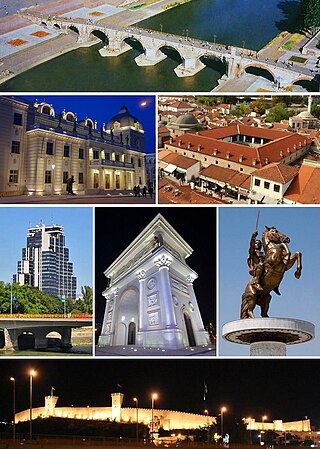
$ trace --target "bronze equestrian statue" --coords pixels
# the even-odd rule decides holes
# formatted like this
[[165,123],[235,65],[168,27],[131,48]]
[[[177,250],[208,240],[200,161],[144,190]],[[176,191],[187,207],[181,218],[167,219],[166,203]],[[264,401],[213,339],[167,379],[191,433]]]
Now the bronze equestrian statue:
[[[262,242],[256,239],[258,234],[256,231],[252,234],[250,242],[249,253],[247,260],[249,268],[249,274],[253,277],[248,283],[242,296],[240,319],[250,318],[254,318],[253,311],[256,305],[261,306],[261,317],[268,317],[268,311],[271,298],[270,292],[273,291],[280,296],[279,287],[285,272],[289,270],[297,263],[295,276],[298,280],[301,276],[302,264],[302,256],[300,252],[296,252],[292,257],[289,248],[290,238],[280,232],[274,227],[267,227],[266,225],[265,230],[262,234]],[[261,251],[262,247],[264,252]]]

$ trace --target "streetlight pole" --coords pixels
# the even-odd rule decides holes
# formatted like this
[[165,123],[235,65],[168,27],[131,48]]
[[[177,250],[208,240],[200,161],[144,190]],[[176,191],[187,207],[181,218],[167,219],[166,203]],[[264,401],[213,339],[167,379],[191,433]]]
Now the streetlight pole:
[[133,398],[133,400],[136,404],[136,440],[138,444],[139,438],[139,411],[138,398],[134,397],[136,398]]
[[206,417],[207,433],[207,442],[209,442],[209,421],[208,414],[208,410],[204,410],[205,415],[206,413]]
[[261,445],[264,445],[264,422],[267,418],[267,416],[262,416],[262,428],[261,441]]
[[152,407],[152,414],[151,431],[151,442],[153,442],[154,438],[154,402],[157,398],[158,400],[158,394],[154,393],[152,395],[152,399],[151,403]]
[[31,370],[29,374],[30,387],[29,391],[30,397],[29,395],[30,402],[30,406],[29,410],[30,414],[29,419],[30,419],[29,432],[29,436],[30,442],[32,439],[32,402],[33,396],[32,398],[33,392],[33,378],[36,374],[35,370]]
[[222,440],[223,438],[223,426],[224,422],[223,424],[224,413],[227,410],[226,407],[222,407],[221,410],[221,430]]
[[12,382],[13,388],[13,442],[15,442],[16,436],[15,422],[16,406],[16,392],[15,383],[15,379],[14,377],[10,377],[10,381]]

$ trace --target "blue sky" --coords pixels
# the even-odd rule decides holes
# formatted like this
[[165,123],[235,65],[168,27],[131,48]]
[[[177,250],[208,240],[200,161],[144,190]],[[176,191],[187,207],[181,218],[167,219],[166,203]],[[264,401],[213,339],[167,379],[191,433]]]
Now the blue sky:
[[[281,232],[290,237],[291,241],[289,245],[292,254],[296,251],[302,252],[302,275],[298,281],[294,276],[295,267],[286,272],[280,287],[281,297],[273,293],[269,311],[269,317],[277,317],[296,318],[312,322],[316,327],[316,338],[311,342],[298,345],[288,346],[287,355],[320,355],[320,329],[318,325],[320,313],[320,277],[319,273],[320,239],[320,209],[316,207],[261,207],[258,230],[260,239],[265,226],[275,226]],[[219,336],[223,324],[230,321],[239,319],[241,296],[250,277],[246,261],[251,234],[254,230],[257,216],[257,207],[235,207],[221,208],[219,214]],[[230,356],[249,355],[249,347],[227,342],[220,337],[220,355]],[[255,308],[255,317],[260,317],[260,307]]]
[[87,285],[92,286],[92,212],[91,208],[85,207],[5,207],[0,207],[0,230],[2,237],[0,245],[0,281],[10,282],[11,277],[17,271],[17,261],[22,259],[22,248],[26,246],[27,230],[30,226],[34,226],[40,223],[40,219],[44,225],[56,224],[64,226],[66,245],[70,251],[70,260],[74,265],[74,275],[78,277],[77,288],[77,293],[81,293],[81,285]]
[[[57,114],[64,110],[76,113],[79,121],[87,117],[98,121],[98,128],[99,130],[103,123],[107,123],[113,116],[117,114],[123,105],[127,106],[129,112],[141,122],[145,131],[146,137],[146,153],[151,153],[155,152],[155,97],[150,95],[52,95],[38,94],[40,95],[26,96],[21,96],[30,100],[38,99],[39,102],[46,101],[52,104]],[[142,105],[145,101],[147,105]]]

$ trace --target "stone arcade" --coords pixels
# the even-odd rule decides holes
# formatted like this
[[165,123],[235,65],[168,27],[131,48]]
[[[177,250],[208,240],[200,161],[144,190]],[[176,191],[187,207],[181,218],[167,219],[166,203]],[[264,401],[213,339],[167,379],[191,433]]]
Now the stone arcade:
[[106,307],[102,330],[98,345],[102,347],[113,346],[132,346],[136,348],[155,348],[175,350],[203,346],[210,346],[208,334],[204,328],[193,287],[193,282],[198,276],[186,263],[185,259],[192,254],[193,250],[159,213],[119,257],[104,272],[109,284],[103,294],[106,299]]

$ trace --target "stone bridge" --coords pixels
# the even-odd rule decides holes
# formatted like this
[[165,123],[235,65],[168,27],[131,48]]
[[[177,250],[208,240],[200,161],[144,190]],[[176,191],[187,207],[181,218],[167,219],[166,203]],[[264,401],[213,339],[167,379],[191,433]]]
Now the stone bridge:
[[75,328],[87,326],[92,326],[92,318],[67,318],[60,315],[35,318],[25,317],[21,315],[18,317],[14,315],[12,317],[8,316],[0,316],[0,329],[4,331],[4,346],[0,350],[16,350],[20,349],[19,341],[22,336],[29,336],[34,339],[34,349],[47,349],[49,342],[47,336],[52,332],[57,332],[61,337],[61,348],[71,348],[71,334],[72,328]]
[[19,15],[39,25],[64,32],[71,30],[77,33],[79,46],[89,46],[96,42],[97,35],[106,44],[99,51],[101,55],[107,57],[118,56],[132,49],[128,42],[133,40],[140,44],[142,53],[134,59],[138,66],[150,66],[155,65],[168,57],[160,50],[165,47],[174,49],[180,56],[181,62],[174,70],[177,76],[182,77],[193,76],[205,67],[205,58],[212,58],[222,63],[223,71],[222,77],[232,79],[239,78],[248,68],[255,67],[268,72],[273,82],[277,82],[282,87],[287,87],[302,80],[312,81],[315,77],[313,72],[306,68],[294,65],[291,66],[262,57],[257,52],[242,48],[222,45],[190,38],[155,31],[147,30],[133,26],[126,27],[100,23],[95,23],[90,19],[69,19],[65,17],[54,17],[24,12]]

